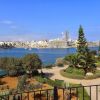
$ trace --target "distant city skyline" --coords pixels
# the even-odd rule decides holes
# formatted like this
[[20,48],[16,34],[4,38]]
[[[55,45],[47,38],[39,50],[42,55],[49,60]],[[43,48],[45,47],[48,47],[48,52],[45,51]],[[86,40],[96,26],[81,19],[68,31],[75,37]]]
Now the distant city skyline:
[[73,39],[77,39],[78,31],[80,24],[83,26],[84,32],[88,41],[96,41],[100,40],[100,36],[99,38],[100,32],[100,19],[99,21],[100,15],[99,13],[100,9],[100,1],[98,0],[54,0],[1,0],[0,3],[0,41],[22,41],[26,41],[46,39],[52,39],[57,38],[62,36],[62,32],[68,31],[69,32],[69,36]]

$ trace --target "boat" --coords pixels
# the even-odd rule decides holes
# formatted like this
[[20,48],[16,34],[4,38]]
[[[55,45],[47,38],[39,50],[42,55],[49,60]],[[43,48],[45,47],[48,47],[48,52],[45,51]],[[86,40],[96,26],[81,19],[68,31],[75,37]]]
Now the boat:
[[23,49],[28,49],[26,47]]

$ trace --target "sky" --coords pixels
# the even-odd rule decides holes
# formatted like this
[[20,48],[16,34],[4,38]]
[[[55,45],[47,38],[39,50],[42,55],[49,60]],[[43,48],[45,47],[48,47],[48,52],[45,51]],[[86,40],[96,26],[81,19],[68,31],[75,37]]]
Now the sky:
[[100,40],[100,0],[0,0],[0,41],[25,41],[49,39],[52,39],[57,38],[62,36],[62,32],[68,31],[71,38],[73,39],[77,39],[79,26],[82,25],[84,30],[84,32],[88,41],[95,41]]

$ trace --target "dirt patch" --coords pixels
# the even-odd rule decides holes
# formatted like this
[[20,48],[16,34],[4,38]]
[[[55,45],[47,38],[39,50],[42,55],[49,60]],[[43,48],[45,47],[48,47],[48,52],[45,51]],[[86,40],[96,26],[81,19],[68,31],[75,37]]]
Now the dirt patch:
[[6,83],[4,85],[10,86],[8,87],[11,89],[13,89],[17,87],[18,82],[18,78],[16,77],[6,77],[2,78],[2,81]]

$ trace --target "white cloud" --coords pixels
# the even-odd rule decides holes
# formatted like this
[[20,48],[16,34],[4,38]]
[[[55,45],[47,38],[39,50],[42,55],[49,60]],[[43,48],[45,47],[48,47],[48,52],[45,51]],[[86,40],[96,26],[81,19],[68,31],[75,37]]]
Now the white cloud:
[[6,25],[10,27],[8,28],[14,29],[18,28],[16,27],[18,26],[14,25],[14,22],[10,20],[3,20],[1,21],[0,22],[0,23]]
[[0,22],[0,23],[4,24],[11,25],[13,22],[9,20],[4,20]]

